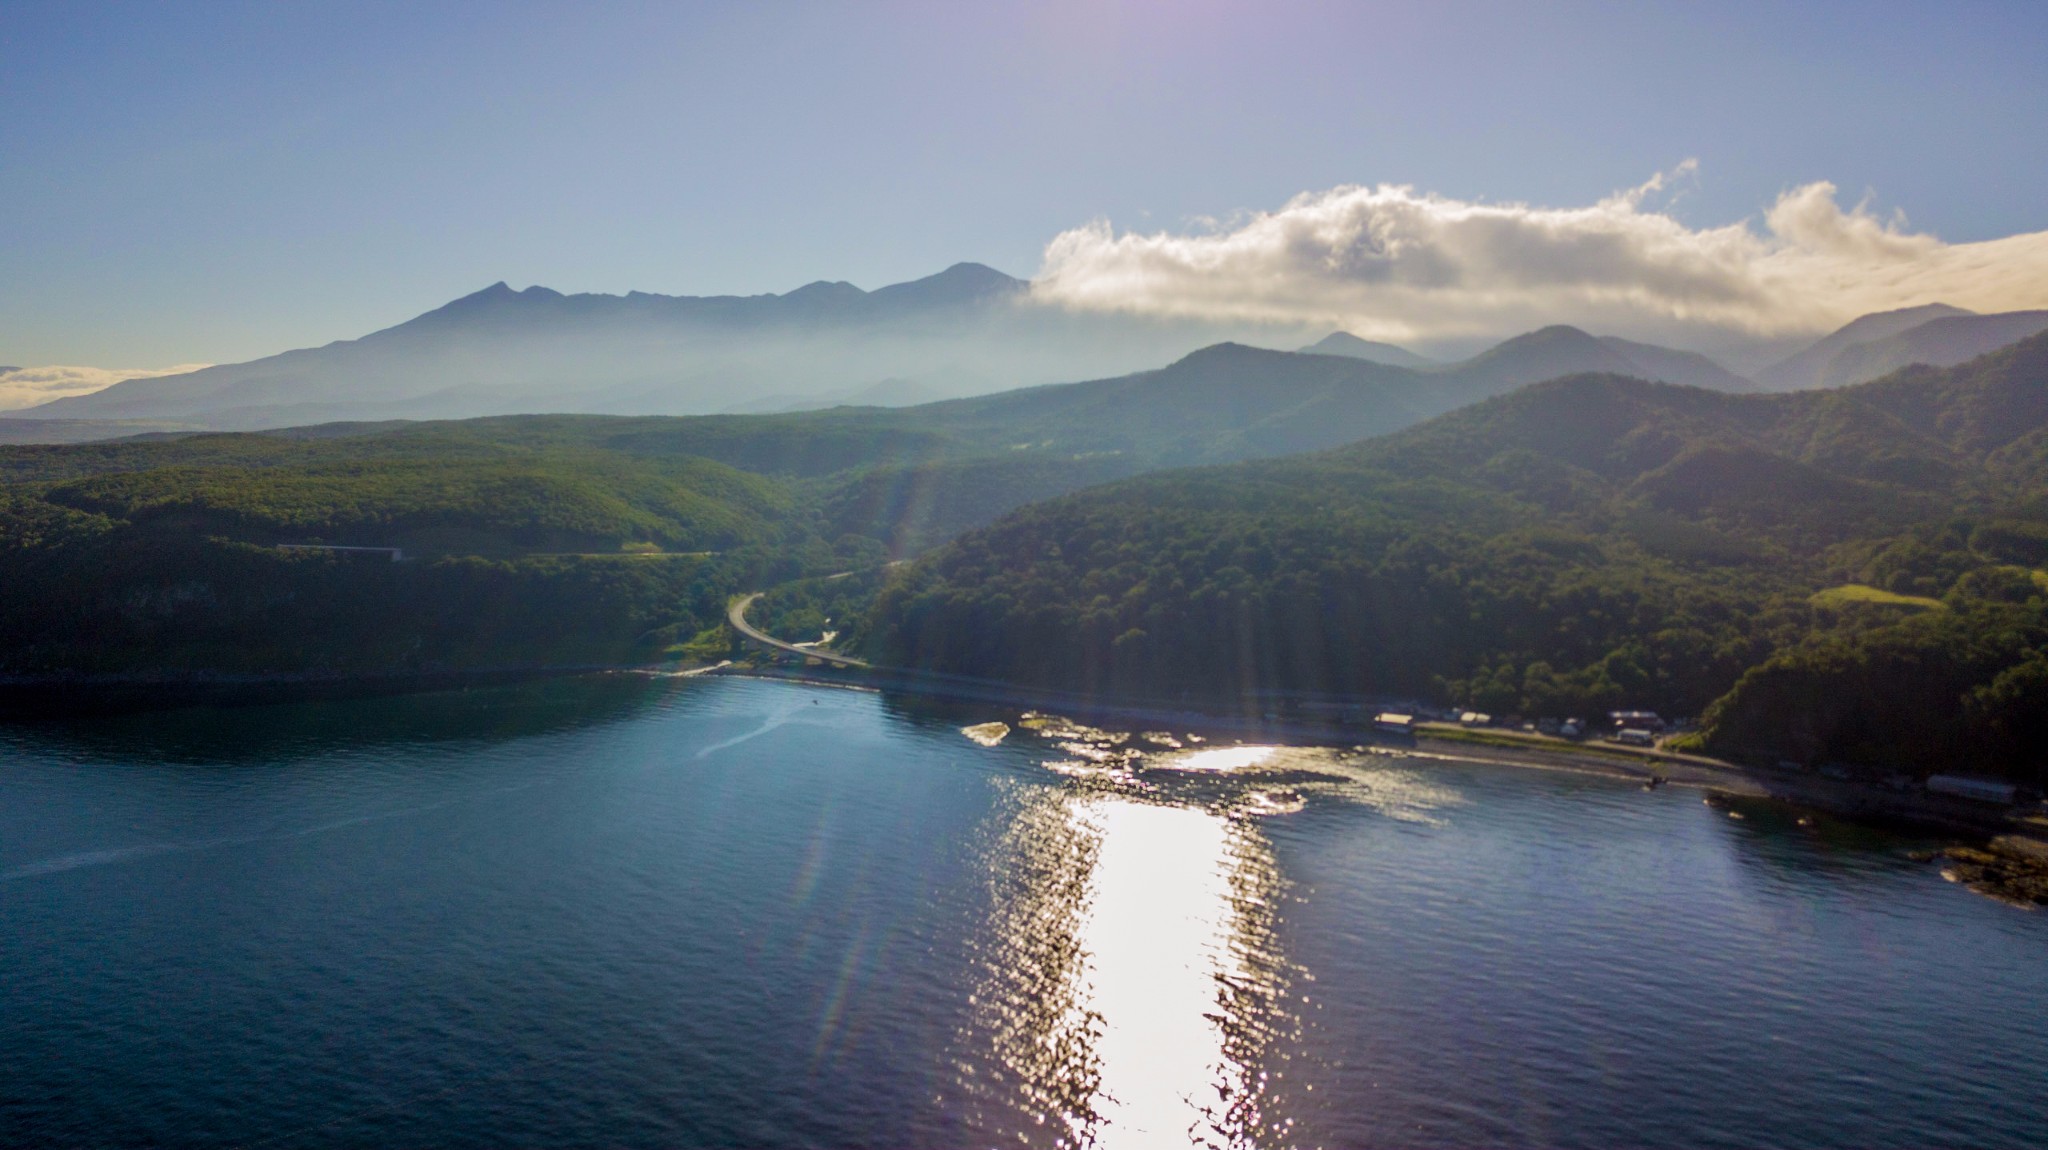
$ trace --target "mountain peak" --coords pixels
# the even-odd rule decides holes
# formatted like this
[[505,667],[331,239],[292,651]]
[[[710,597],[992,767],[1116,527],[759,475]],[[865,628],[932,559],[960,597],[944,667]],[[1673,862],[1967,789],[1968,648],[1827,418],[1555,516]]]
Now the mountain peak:
[[1814,386],[1835,387],[1875,379],[1912,364],[1942,367],[1958,365],[2048,329],[2048,311],[2023,311],[1989,314],[1944,315],[1887,338],[1861,341],[1842,348],[1827,360],[1814,382]]
[[1008,289],[1023,286],[1026,281],[1019,280],[984,264],[963,260],[952,265],[928,279],[940,280],[964,286],[980,286],[990,288]]
[[1502,341],[1467,361],[1476,363],[1520,356],[1567,354],[1583,354],[1594,357],[1588,362],[1599,362],[1598,356],[1613,353],[1610,348],[1583,330],[1568,323],[1554,323]]
[[876,301],[913,307],[926,307],[976,303],[1020,293],[1029,287],[1027,281],[1019,280],[979,263],[961,262],[933,275],[876,289],[871,295]]
[[1582,341],[1597,342],[1596,337],[1577,327],[1565,324],[1552,324],[1504,342],[1502,346],[1519,343]]
[[460,297],[427,314],[454,312],[468,312],[520,302],[555,300],[564,298],[561,293],[539,285],[533,285],[523,291],[511,289],[506,281],[500,280],[485,288]]
[[1928,304],[1867,314],[1856,319],[1836,330],[1832,335],[1869,339],[1877,330],[1884,330],[1886,334],[1894,334],[1933,319],[1978,314],[1970,310],[1937,302]]
[[821,301],[834,301],[851,300],[866,297],[869,293],[848,282],[818,280],[805,285],[785,294],[782,298],[786,300]]
[[1167,371],[1179,368],[1267,359],[1274,357],[1292,357],[1293,353],[1255,347],[1231,341],[1225,341],[1203,347],[1188,353],[1168,366]]
[[1851,321],[1795,354],[1756,373],[1760,382],[1777,389],[1796,390],[1820,385],[1827,377],[1830,364],[1837,354],[1854,345],[1892,338],[1933,320],[1952,317],[1973,316],[1975,312],[1939,303],[1867,314]]
[[1423,367],[1435,362],[1398,345],[1364,339],[1342,330],[1332,333],[1315,343],[1299,349],[1303,354],[1332,355],[1361,359],[1400,367]]

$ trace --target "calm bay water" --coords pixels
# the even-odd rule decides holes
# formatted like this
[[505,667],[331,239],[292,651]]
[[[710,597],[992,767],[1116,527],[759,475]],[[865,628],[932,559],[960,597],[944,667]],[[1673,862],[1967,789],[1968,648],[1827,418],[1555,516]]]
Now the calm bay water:
[[0,730],[0,1142],[159,1145],[1548,1145],[2039,1146],[2048,1122],[2048,920],[1947,887],[1896,838],[1750,810],[1738,821],[1676,788],[1651,793],[1608,779],[1306,749],[1154,748],[1134,764],[1097,731],[1016,731],[992,748],[965,738],[963,724],[1017,715],[943,712],[852,692],[762,682],[598,679],[409,698],[176,711]]

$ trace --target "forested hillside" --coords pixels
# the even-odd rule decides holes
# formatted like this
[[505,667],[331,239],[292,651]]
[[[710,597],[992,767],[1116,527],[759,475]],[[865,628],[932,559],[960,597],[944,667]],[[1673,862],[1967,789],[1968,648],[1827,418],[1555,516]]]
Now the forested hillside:
[[527,448],[461,429],[426,434],[372,434],[311,439],[237,435],[75,448],[0,451],[0,576],[10,591],[0,609],[0,673],[19,678],[89,675],[335,674],[600,663],[657,658],[716,622],[729,590],[762,578],[795,576],[842,561],[808,530],[789,485],[693,457],[655,459],[569,446]]
[[[1155,372],[903,409],[851,408],[783,415],[693,417],[513,416],[456,422],[335,424],[258,434],[213,434],[0,450],[0,572],[11,592],[0,608],[0,675],[40,677],[82,674],[339,673],[443,667],[637,661],[672,655],[717,622],[727,594],[913,555],[1024,504],[1152,469],[1314,450],[1400,428],[1537,372],[1611,351],[1582,333],[1553,328],[1460,368],[1421,373],[1360,360],[1217,345]],[[335,547],[391,548],[403,553],[340,551]]]
[[1706,744],[1725,751],[1908,766],[1973,756],[1978,767],[2038,774],[2031,740],[2047,707],[2042,563],[2048,560],[2048,337],[2038,337],[1954,369],[1915,368],[1858,388],[1787,395],[1732,395],[1593,374],[1540,384],[1378,440],[1315,455],[1145,476],[1023,509],[912,564],[886,587],[864,627],[863,643],[878,661],[1085,691],[1198,699],[1210,705],[1270,709],[1292,695],[1332,692],[1419,696],[1492,710],[1557,715],[1628,705],[1707,716]]
[[0,572],[11,592],[0,608],[0,674],[29,678],[89,674],[327,673],[640,661],[671,656],[716,624],[730,593],[909,556],[1023,504],[1152,468],[1316,445],[1417,419],[1412,378],[1390,392],[1362,378],[1382,368],[1364,362],[1223,348],[1156,373],[906,410],[855,408],[787,415],[698,417],[521,416],[438,423],[333,424],[271,433],[174,436],[80,445],[0,448]]
[[[763,604],[779,626],[842,630],[880,662],[1080,690],[1263,711],[1322,695],[1412,697],[1551,716],[1635,705],[1706,717],[1705,744],[1730,754],[1912,765],[1968,754],[1981,766],[2028,774],[2047,704],[2048,335],[1955,368],[1913,368],[1843,391],[1746,396],[1593,373],[1547,382],[1409,425],[1507,377],[1421,373],[1358,360],[1217,346],[1154,373],[903,409],[696,418],[559,416],[351,425],[0,450],[0,673],[17,681],[85,676],[323,675],[636,662],[719,653],[721,611],[730,594],[806,580]],[[1608,348],[1565,328],[1529,339],[1525,366]],[[883,562],[940,549],[882,579]]]

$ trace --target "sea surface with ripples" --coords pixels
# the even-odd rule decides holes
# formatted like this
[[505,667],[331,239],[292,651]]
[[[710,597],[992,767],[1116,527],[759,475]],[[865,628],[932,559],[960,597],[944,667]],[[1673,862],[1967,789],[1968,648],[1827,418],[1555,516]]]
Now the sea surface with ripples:
[[1907,856],[1915,840],[1756,806],[1719,810],[1683,788],[1351,750],[1255,746],[783,683],[605,677],[410,697],[177,710],[0,727],[0,1142],[111,1145],[929,1145],[2033,1146],[2048,1124],[2048,918],[1969,894]]

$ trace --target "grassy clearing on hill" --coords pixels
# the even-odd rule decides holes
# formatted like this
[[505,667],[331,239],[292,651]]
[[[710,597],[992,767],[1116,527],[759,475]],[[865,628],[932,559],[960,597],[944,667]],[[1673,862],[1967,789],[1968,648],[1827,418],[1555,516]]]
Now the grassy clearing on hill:
[[1808,602],[1815,606],[1826,608],[1840,608],[1861,605],[1874,605],[1926,610],[1941,610],[1944,606],[1941,600],[1925,596],[1906,595],[1858,584],[1845,584],[1821,590],[1810,596]]

